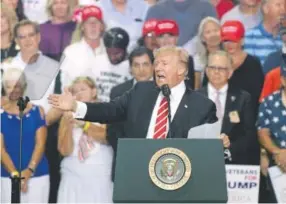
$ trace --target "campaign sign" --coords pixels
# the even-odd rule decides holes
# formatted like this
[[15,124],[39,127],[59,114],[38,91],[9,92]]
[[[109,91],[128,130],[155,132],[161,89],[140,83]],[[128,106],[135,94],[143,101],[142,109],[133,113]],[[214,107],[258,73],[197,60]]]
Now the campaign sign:
[[228,197],[228,203],[258,203],[259,190],[260,176],[260,166],[244,165],[226,165],[226,177],[227,181]]

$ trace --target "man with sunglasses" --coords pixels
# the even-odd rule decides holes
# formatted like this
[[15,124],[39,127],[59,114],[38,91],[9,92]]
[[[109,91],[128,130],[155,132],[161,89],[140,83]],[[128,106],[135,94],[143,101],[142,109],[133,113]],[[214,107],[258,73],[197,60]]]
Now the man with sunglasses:
[[210,99],[216,104],[217,112],[217,117],[222,121],[221,134],[221,138],[223,141],[224,147],[230,152],[230,156],[226,159],[226,163],[231,164],[257,164],[259,160],[259,149],[255,154],[254,151],[258,145],[255,126],[255,116],[252,110],[251,98],[250,94],[242,90],[240,90],[228,84],[228,81],[233,73],[232,61],[230,56],[225,51],[217,51],[210,54],[208,58],[208,64],[206,69],[206,73],[209,81],[207,86],[198,91]]

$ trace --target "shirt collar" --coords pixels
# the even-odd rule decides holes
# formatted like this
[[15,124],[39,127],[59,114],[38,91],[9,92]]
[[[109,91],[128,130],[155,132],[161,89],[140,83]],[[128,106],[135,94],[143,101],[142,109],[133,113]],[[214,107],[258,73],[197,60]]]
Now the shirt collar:
[[179,84],[172,88],[171,89],[171,93],[170,98],[172,101],[177,100],[181,100],[181,96],[185,93],[186,89],[185,82],[183,79],[183,81],[179,83]]
[[208,92],[211,94],[216,94],[218,90],[220,94],[225,94],[227,92],[228,88],[228,84],[224,85],[220,90],[215,89],[213,85],[210,83],[208,83]]
[[281,38],[280,35],[274,36],[273,35],[273,34],[268,32],[267,30],[266,32],[264,25],[263,24],[263,20],[258,26],[258,28],[262,34],[264,36],[270,38],[276,39],[280,39]]
[[[18,53],[15,58],[17,59],[15,60],[17,60],[22,64],[26,65],[27,63],[23,61],[22,56],[22,52],[21,51],[19,52]],[[42,52],[41,51],[36,52],[40,55],[39,58],[42,54]]]
[[104,54],[106,52],[104,44],[102,39],[100,39],[100,43],[98,47],[97,48],[93,50],[90,46],[86,41],[84,38],[85,37],[82,37],[81,42],[87,49],[89,49],[96,55]]

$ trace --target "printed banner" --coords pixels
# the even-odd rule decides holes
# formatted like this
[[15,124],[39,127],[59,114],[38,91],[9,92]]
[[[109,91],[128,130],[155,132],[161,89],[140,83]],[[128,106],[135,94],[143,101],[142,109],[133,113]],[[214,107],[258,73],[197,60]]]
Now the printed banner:
[[228,203],[258,203],[259,195],[260,172],[260,166],[244,165],[226,165],[226,177],[227,181],[228,197]]

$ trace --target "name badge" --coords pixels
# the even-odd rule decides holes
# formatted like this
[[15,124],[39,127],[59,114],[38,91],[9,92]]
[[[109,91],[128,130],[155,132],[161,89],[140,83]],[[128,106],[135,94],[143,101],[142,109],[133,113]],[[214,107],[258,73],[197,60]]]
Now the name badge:
[[239,115],[237,111],[231,111],[229,114],[231,124],[232,123],[239,123],[240,121]]

